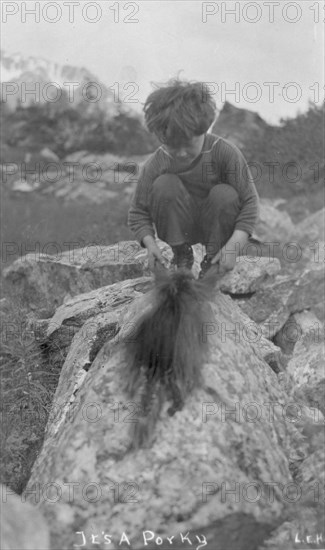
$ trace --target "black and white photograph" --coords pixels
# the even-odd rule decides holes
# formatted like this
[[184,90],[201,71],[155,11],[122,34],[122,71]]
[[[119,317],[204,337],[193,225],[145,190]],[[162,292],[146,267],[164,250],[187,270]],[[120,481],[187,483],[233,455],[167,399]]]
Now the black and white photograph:
[[1,0],[0,117],[1,230],[0,313],[0,550],[325,550],[325,104],[325,0],[53,0]]

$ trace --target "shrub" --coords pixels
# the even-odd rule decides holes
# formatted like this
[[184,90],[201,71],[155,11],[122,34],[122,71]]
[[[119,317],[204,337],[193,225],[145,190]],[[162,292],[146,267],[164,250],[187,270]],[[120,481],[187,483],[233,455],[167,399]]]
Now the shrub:
[[1,446],[0,481],[7,484],[18,493],[22,492],[28,480],[31,468],[42,444],[44,431],[54,393],[57,385],[59,373],[46,364],[40,348],[35,340],[33,332],[29,329],[27,312],[15,297],[6,299],[6,305],[2,313],[1,336],[0,374],[1,378],[1,415],[0,434]]

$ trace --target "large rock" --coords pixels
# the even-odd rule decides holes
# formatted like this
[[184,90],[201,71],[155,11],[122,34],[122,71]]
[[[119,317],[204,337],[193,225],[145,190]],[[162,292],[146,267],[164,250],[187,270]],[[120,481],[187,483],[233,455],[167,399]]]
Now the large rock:
[[280,347],[285,354],[290,355],[293,351],[297,342],[306,336],[313,338],[315,343],[318,343],[324,329],[323,324],[313,312],[306,310],[301,312],[291,315],[280,331],[275,336],[273,342]]
[[[279,210],[278,206],[282,199],[277,200],[261,199],[260,204],[260,217],[256,229],[256,234],[257,240],[260,240],[260,244],[256,246],[257,251],[260,255],[279,258],[283,266],[289,271],[295,271],[297,268],[302,269],[305,267],[312,269],[319,267],[317,264],[324,264],[325,218],[325,210],[324,208],[306,216],[304,220],[296,224],[292,220],[289,214],[284,210]],[[247,248],[247,255],[251,254],[250,249],[253,249],[253,245]],[[311,263],[316,264],[311,267]]]
[[47,323],[45,334],[46,339],[50,338],[53,334],[57,334],[64,327],[82,327],[89,318],[102,313],[115,312],[116,314],[127,305],[133,302],[134,299],[151,288],[153,283],[152,278],[148,277],[141,277],[119,282],[106,286],[97,289],[87,293],[80,294],[62,304],[56,311],[53,317]]
[[[77,151],[65,157],[62,161],[51,159],[51,153],[48,149],[42,151],[41,155],[48,160],[48,163],[41,175],[38,187],[38,192],[56,197],[65,203],[80,201],[98,204],[109,201],[112,209],[119,200],[119,207],[125,199],[125,210],[127,207],[128,193],[133,191],[136,184],[140,166],[149,155],[140,156],[122,157],[110,153],[102,154],[90,153],[86,151]],[[46,151],[46,156],[42,155]]]
[[124,241],[111,246],[92,245],[84,248],[60,252],[56,255],[44,254],[29,254],[17,260],[5,270],[4,275],[16,293],[25,297],[29,304],[39,307],[40,302],[53,307],[61,304],[66,296],[72,296],[125,279],[134,278],[144,275],[145,255],[142,251],[140,245],[134,241]]
[[260,214],[258,223],[255,231],[262,241],[272,243],[280,242],[281,243],[287,242],[291,240],[296,241],[297,239],[294,223],[286,211],[280,211],[276,206],[277,202],[267,199],[260,199]]
[[239,256],[233,269],[224,275],[218,284],[218,286],[222,292],[233,294],[245,294],[255,292],[257,289],[262,287],[264,282],[279,272],[281,267],[278,259],[274,258],[259,257]]
[[317,240],[315,241],[310,241],[307,246],[305,246],[302,252],[302,261],[305,267],[309,269],[323,269],[325,261],[325,240]]
[[[274,374],[262,357],[258,344],[250,342],[251,332],[244,331],[237,318],[245,318],[230,298],[217,292],[211,305],[212,315],[204,328],[209,347],[208,357],[202,365],[203,385],[188,397],[183,409],[170,416],[168,412],[168,403],[164,406],[156,427],[151,448],[128,452],[130,418],[134,416],[135,405],[121,388],[125,362],[125,347],[116,340],[102,346],[90,367],[89,346],[85,353],[87,368],[78,354],[78,346],[73,342],[62,372],[62,393],[69,374],[81,366],[84,371],[83,379],[77,388],[70,382],[70,396],[76,389],[73,414],[52,422],[57,429],[48,430],[42,451],[35,464],[25,494],[30,500],[40,499],[42,509],[50,524],[53,547],[72,550],[74,544],[82,544],[82,531],[88,540],[83,548],[92,548],[91,534],[98,534],[98,548],[105,548],[103,532],[111,535],[112,548],[117,548],[124,531],[134,549],[145,547],[144,536],[150,537],[150,531],[164,540],[163,548],[170,544],[165,537],[175,536],[172,548],[181,548],[181,534],[189,536],[195,546],[207,539],[207,548],[226,548],[227,541],[231,541],[231,549],[256,548],[282,520],[287,504],[282,488],[292,481],[288,463],[303,446],[302,439],[292,422],[286,422],[283,412],[287,399]],[[151,292],[132,303],[119,323],[132,336],[133,324],[139,314],[152,306]],[[275,483],[274,498],[269,497],[269,482]],[[270,401],[278,404],[270,421]],[[99,322],[105,325],[103,312]]]
[[[65,360],[72,341],[77,334],[76,345],[78,349],[81,344],[81,357],[84,352],[84,343],[91,346],[96,345],[97,333],[101,334],[103,330],[112,337],[118,330],[122,312],[124,313],[126,308],[136,297],[140,296],[152,286],[152,278],[138,278],[120,282],[85,293],[80,294],[68,300],[57,309],[53,317],[48,319],[35,319],[32,315],[28,327],[41,346],[49,364],[60,368]],[[84,329],[80,334],[80,328]]]
[[318,407],[325,415],[325,356],[324,335],[322,334],[315,340],[314,334],[307,334],[298,341],[294,349],[293,355],[288,364],[287,371],[292,377],[294,384],[294,397],[300,400],[310,407]]
[[256,323],[260,326],[263,334],[268,338],[272,338],[278,333],[288,320],[291,314],[302,311],[310,308],[321,322],[324,317],[324,266],[320,265],[318,269],[307,269],[300,273],[289,275],[280,273],[270,280],[266,280],[264,284],[253,294],[247,297],[242,297],[238,296],[237,303],[244,312]]
[[323,208],[306,217],[304,220],[297,224],[296,228],[297,234],[297,238],[299,238],[305,242],[321,241],[324,242],[325,238],[325,208]]
[[228,139],[238,147],[243,148],[249,139],[253,138],[259,141],[262,139],[269,125],[262,119],[258,113],[245,109],[239,108],[226,101],[213,127],[212,131],[216,134]]
[[323,547],[324,539],[325,489],[325,458],[324,447],[325,443],[324,418],[322,417],[315,423],[307,424],[307,430],[303,430],[303,435],[308,438],[310,454],[299,463],[294,475],[294,480],[296,492],[292,499],[293,503],[289,505],[292,511],[287,515],[287,520],[273,532],[271,536],[261,548],[261,550],[293,550],[301,548],[318,548]]
[[[73,249],[64,252],[58,251],[56,255],[44,254],[29,254],[15,261],[4,271],[4,275],[13,292],[24,299],[25,303],[31,307],[38,310],[42,307],[50,311],[63,303],[63,301],[80,294],[127,279],[139,277],[145,275],[151,275],[148,265],[147,250],[141,247],[137,241],[123,241],[110,246],[90,245],[83,248]],[[193,273],[198,276],[203,253],[202,246],[196,245],[194,249],[194,258]],[[157,243],[166,261],[166,265],[170,266],[173,255],[171,248],[158,238]]]
[[[134,318],[142,312],[145,307],[150,307],[150,293],[143,299],[143,294],[151,288],[153,283],[151,278],[141,278],[114,284],[76,297],[59,307],[52,319],[37,321],[30,325],[37,339],[47,351],[48,364],[62,369],[58,386],[54,398],[47,426],[47,433],[56,433],[61,425],[74,409],[76,396],[87,375],[92,363],[100,349],[105,353],[105,346],[110,340],[119,341],[125,332],[134,326]],[[222,338],[226,338],[229,330],[236,333],[236,339],[245,339],[251,344],[256,354],[267,362],[276,373],[283,370],[284,362],[280,348],[275,345],[261,334],[260,328],[245,315],[237,306],[233,304],[230,313],[231,326],[222,326]],[[218,328],[214,324],[207,329],[214,331]]]
[[33,192],[38,186],[37,184],[35,185],[29,182],[25,179],[19,178],[12,183],[12,190],[16,192],[27,193]]
[[33,506],[20,496],[14,493],[9,486],[4,485],[0,485],[1,501],[0,526],[1,546],[1,550],[50,550],[49,528],[43,516],[36,506]]
[[[324,208],[306,216],[304,220],[296,224],[292,220],[286,210],[278,210],[278,206],[281,200],[260,199],[260,217],[256,229],[256,235],[258,243],[255,246],[257,255],[279,258],[283,267],[289,272],[294,273],[297,269],[301,270],[305,268],[312,269],[324,268],[325,240],[325,210]],[[251,255],[254,249],[254,245],[247,246],[247,254]]]
[[[125,321],[130,302],[141,296],[153,284],[150,278],[142,278],[118,283],[76,297],[59,308],[53,318],[49,322],[43,335],[42,343],[49,348],[49,363],[57,363],[57,348],[60,352],[62,371],[52,405],[46,429],[47,435],[57,433],[61,425],[72,412],[76,395],[79,391],[96,356],[100,350],[104,351],[107,343],[113,339],[118,342],[122,332],[132,323]],[[272,350],[267,350],[271,355]]]
[[54,163],[59,163],[60,161],[60,160],[57,154],[47,147],[44,147],[40,152],[40,156],[44,158],[48,161]]

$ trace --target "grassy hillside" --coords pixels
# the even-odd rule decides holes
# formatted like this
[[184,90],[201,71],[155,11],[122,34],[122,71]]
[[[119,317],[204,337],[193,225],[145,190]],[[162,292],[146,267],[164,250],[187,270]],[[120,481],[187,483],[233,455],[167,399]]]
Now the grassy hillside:
[[288,199],[296,199],[297,195],[307,198],[310,202],[310,209],[313,210],[321,207],[319,203],[319,191],[324,185],[324,105],[318,106],[310,104],[308,111],[292,119],[282,120],[280,126],[272,126],[267,124],[256,114],[230,106],[225,107],[215,125],[214,130],[221,135],[240,144],[243,153],[248,161],[252,166],[252,171],[260,196],[275,198],[280,197]]
[[[90,113],[79,105],[72,108],[67,104],[56,104],[32,105],[28,107],[19,107],[13,112],[9,110],[4,102],[0,102],[1,111],[0,118],[1,126],[7,130],[2,134],[1,145],[5,152],[5,146],[30,152],[38,151],[44,147],[48,147],[61,158],[70,153],[81,150],[100,153],[107,152],[129,155],[145,154],[153,150],[156,143],[144,126],[141,119],[138,115],[119,111],[113,117],[98,109]],[[12,159],[5,158],[1,161],[12,162]]]

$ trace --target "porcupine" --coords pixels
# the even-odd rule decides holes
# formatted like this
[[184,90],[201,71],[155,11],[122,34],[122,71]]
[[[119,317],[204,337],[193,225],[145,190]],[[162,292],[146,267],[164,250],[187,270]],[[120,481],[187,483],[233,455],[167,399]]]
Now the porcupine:
[[163,405],[167,401],[172,401],[167,413],[172,415],[183,407],[187,396],[196,388],[202,386],[202,367],[207,349],[207,341],[202,337],[204,324],[211,319],[211,308],[209,304],[216,281],[214,270],[210,270],[202,280],[196,280],[189,270],[183,269],[171,273],[164,269],[156,269],[155,274],[155,283],[153,293],[153,305],[150,311],[141,316],[137,322],[130,341],[124,344],[126,355],[126,371],[123,375],[123,382],[130,399],[136,398],[140,411],[135,422],[130,425],[130,449],[136,449],[149,445]]

